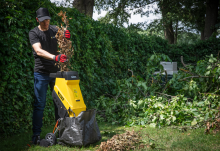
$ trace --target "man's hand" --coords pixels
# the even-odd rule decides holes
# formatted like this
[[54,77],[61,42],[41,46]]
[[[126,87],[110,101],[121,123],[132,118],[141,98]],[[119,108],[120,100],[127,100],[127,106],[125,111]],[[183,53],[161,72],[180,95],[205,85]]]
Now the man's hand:
[[59,62],[59,61],[63,63],[67,61],[68,61],[67,58],[67,56],[63,54],[59,54],[61,55],[58,55],[54,57],[54,61]]
[[69,30],[65,30],[64,33],[65,38],[70,39],[71,36]]

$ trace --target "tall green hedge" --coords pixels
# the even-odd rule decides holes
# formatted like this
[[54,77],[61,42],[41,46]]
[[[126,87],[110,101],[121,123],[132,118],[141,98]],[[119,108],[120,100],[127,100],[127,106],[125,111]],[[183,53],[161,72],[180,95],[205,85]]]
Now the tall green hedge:
[[[61,21],[56,14],[61,10],[66,11],[70,22],[71,41],[73,41],[74,55],[71,59],[71,69],[79,72],[80,78],[80,85],[85,102],[88,108],[94,107],[94,100],[106,93],[115,95],[116,80],[126,78],[132,76],[128,69],[133,70],[135,75],[139,75],[145,77],[144,73],[147,68],[146,64],[150,55],[154,53],[163,53],[169,55],[173,61],[177,61],[182,54],[186,62],[194,62],[201,59],[206,55],[212,53],[216,54],[219,49],[219,39],[209,40],[204,42],[200,42],[195,45],[190,46],[184,45],[180,46],[168,45],[167,41],[155,36],[140,35],[134,32],[128,32],[124,29],[118,28],[110,24],[105,25],[81,14],[76,9],[57,7],[48,0],[33,2],[26,0],[19,2],[15,0],[9,0],[1,2],[0,17],[0,43],[1,47],[0,56],[0,120],[0,133],[6,135],[14,133],[24,132],[28,130],[32,127],[32,114],[34,98],[33,77],[34,60],[28,37],[28,32],[37,25],[35,18],[35,11],[40,7],[48,7],[52,17],[51,24],[60,25]],[[44,114],[44,124],[54,124],[54,111],[52,99],[48,91],[48,98]]]
[[[33,76],[34,60],[31,47],[29,40],[28,34],[31,29],[37,26],[35,11],[32,10],[37,10],[41,6],[50,6],[52,9],[57,7],[52,7],[50,1],[44,1],[34,2],[26,0],[20,1],[12,0],[0,1],[0,33],[1,31],[0,38],[0,78],[0,121],[0,134],[8,135],[15,133],[24,132],[31,128],[32,122],[32,114],[34,98],[34,80]],[[45,110],[45,114],[44,123],[50,123],[54,122],[53,117],[54,117],[53,110],[53,103],[51,97],[48,98],[47,106]]]
[[217,56],[219,51],[220,51],[220,39],[215,38],[211,38],[208,40],[204,41],[200,41],[195,44],[191,45],[185,45],[187,44],[179,45],[171,45],[169,46],[169,50],[166,52],[169,57],[172,58],[172,61],[177,61],[178,63],[178,65],[182,66],[180,59],[181,56],[183,56],[185,64],[186,63],[195,63],[199,60],[201,60],[208,55],[212,54],[215,56]]

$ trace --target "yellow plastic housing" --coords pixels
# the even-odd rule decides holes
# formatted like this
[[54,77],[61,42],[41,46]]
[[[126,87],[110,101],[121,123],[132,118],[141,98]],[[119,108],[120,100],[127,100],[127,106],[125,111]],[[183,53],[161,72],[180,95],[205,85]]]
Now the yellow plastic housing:
[[83,98],[79,85],[80,80],[65,80],[65,78],[56,78],[55,87],[54,85],[54,90],[60,99],[67,110],[70,108],[73,112],[68,111],[69,117],[74,117],[73,111],[74,112],[76,117],[78,116],[80,112],[85,111],[86,111],[86,106],[84,102]]

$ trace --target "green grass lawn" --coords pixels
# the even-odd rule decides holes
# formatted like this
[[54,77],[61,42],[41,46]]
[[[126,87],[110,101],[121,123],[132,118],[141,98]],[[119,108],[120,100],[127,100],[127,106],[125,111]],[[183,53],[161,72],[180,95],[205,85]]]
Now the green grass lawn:
[[[102,139],[101,141],[86,147],[69,147],[58,145],[47,147],[48,148],[37,146],[32,146],[30,147],[26,144],[30,144],[32,133],[28,133],[17,135],[12,136],[5,138],[1,138],[0,145],[0,151],[19,151],[23,150],[36,151],[63,151],[82,150],[86,151],[91,150],[97,150],[102,141],[106,141],[116,134],[120,134],[126,132],[126,130],[135,131],[140,131],[142,136],[143,141],[147,144],[155,144],[155,150],[172,150],[176,151],[187,150],[209,151],[220,150],[220,133],[215,134],[207,134],[209,135],[204,134],[204,128],[191,130],[187,130],[186,132],[182,132],[177,129],[173,129],[168,127],[160,129],[158,128],[154,128],[148,127],[142,128],[138,126],[133,127],[129,127],[113,125],[106,123],[99,123],[99,127],[102,135]],[[53,126],[49,127],[44,126],[42,130],[41,138],[44,138],[46,134],[53,131]],[[151,148],[146,146],[144,150],[154,150]]]

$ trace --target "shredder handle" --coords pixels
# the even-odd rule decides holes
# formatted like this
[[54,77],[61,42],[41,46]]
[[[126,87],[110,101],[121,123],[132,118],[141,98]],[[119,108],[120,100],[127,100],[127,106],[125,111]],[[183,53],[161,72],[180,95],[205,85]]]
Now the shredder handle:
[[65,78],[67,80],[79,80],[79,77],[78,72],[74,71],[59,71],[56,73],[50,73],[50,75],[49,76],[53,78]]
[[56,78],[56,73],[50,73],[49,77],[54,78]]

